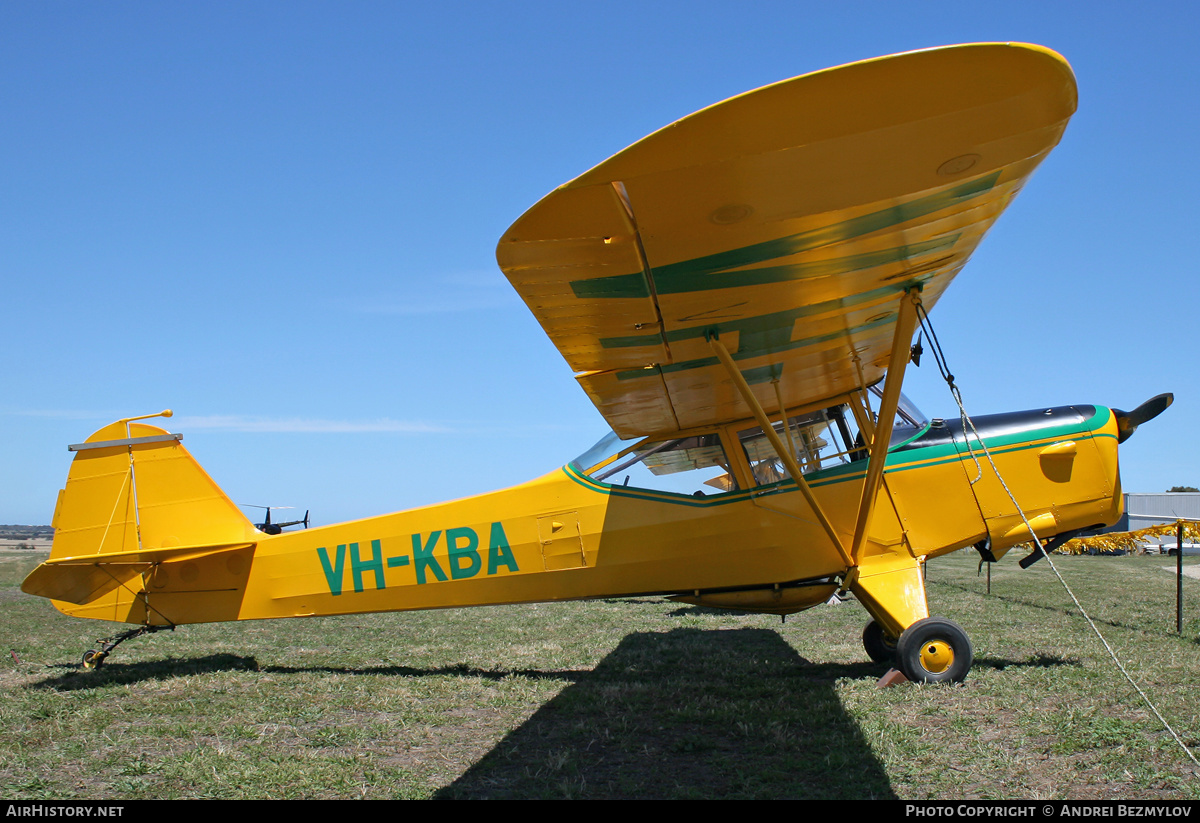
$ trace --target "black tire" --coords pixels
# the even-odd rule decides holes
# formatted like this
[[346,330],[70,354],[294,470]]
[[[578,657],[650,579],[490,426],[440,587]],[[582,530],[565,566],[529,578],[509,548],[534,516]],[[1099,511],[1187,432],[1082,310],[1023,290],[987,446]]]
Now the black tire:
[[891,664],[895,661],[896,647],[896,640],[887,636],[881,626],[873,620],[866,625],[863,632],[862,639],[865,651],[871,660],[877,663],[884,663]]
[[84,669],[93,670],[100,668],[103,663],[106,656],[98,650],[90,649],[83,653],[82,658],[82,664]]
[[896,662],[901,671],[910,681],[918,683],[963,682],[973,663],[973,650],[966,632],[951,620],[934,617],[919,620],[903,632],[897,643],[896,652]]

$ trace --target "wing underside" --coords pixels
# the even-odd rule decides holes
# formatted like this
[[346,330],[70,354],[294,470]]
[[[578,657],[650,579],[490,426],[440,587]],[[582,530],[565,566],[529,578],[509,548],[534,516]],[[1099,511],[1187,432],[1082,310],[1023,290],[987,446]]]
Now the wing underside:
[[881,378],[891,352],[899,302],[905,290],[918,287],[925,309],[931,308],[1009,202],[1060,138],[1077,100],[1072,70],[1060,56],[1041,47],[983,43],[917,52],[839,67],[764,87],[712,106],[658,131],[546,196],[508,229],[497,249],[499,263],[614,430],[623,437],[662,433],[744,419],[750,413],[707,341],[717,335],[766,407],[777,407],[774,380],[789,409],[840,395]]

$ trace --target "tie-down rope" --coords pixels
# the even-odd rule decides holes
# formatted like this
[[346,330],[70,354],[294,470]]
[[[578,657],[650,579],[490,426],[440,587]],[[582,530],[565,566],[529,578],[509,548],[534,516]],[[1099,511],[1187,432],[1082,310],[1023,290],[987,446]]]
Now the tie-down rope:
[[[1086,610],[1075,595],[1043,547],[1028,519],[1001,475],[991,455],[966,411],[959,391],[954,382],[954,376],[949,372],[942,350],[922,305],[917,303],[918,318],[922,329],[929,335],[940,374],[946,381],[959,408],[962,420],[969,426],[994,473],[1028,530],[1038,551],[1046,559],[1057,578],[1123,675],[1164,727],[1192,761],[1199,767],[1200,762],[1160,712],[1142,688],[1135,682]],[[979,467],[979,463],[970,444],[970,439],[964,426],[963,435],[970,453]]]

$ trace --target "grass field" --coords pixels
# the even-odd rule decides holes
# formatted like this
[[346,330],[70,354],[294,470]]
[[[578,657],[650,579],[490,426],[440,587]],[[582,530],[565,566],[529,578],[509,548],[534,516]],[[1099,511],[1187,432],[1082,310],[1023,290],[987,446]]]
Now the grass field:
[[[885,668],[868,662],[859,641],[866,614],[852,601],[790,617],[742,616],[676,604],[660,598],[185,627],[125,643],[98,672],[78,667],[81,652],[117,626],[61,617],[48,602],[21,594],[18,583],[42,555],[0,553],[0,602],[6,654],[0,669],[0,795],[11,799],[567,797],[745,798],[1054,799],[1200,798],[1200,772],[1119,674],[1044,561],[1023,572],[1011,557],[993,570],[990,597],[973,556],[963,553],[929,563],[930,611],[959,621],[974,640],[976,665],[962,686],[876,688]],[[1175,634],[1173,559],[1158,557],[1058,557],[1055,562],[1135,677],[1189,746],[1200,746],[1200,580],[1185,579],[1185,632]]]

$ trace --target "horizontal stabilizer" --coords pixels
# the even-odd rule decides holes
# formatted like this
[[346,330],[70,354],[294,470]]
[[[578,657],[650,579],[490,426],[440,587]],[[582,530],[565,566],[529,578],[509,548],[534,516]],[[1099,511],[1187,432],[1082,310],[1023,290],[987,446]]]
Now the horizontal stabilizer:
[[90,603],[140,575],[158,563],[193,560],[201,557],[253,547],[254,543],[240,542],[205,546],[184,546],[97,555],[58,558],[47,561],[34,570],[22,583],[22,592],[79,605]]

